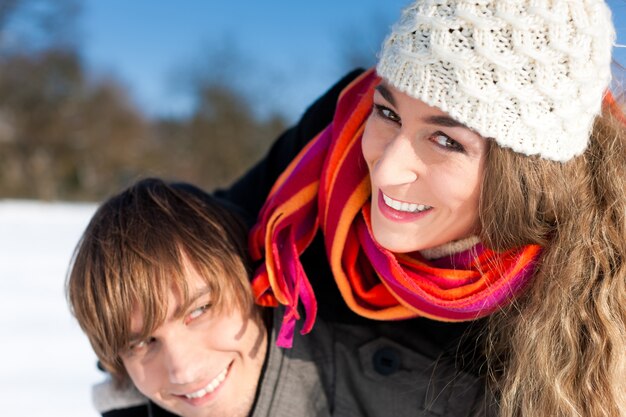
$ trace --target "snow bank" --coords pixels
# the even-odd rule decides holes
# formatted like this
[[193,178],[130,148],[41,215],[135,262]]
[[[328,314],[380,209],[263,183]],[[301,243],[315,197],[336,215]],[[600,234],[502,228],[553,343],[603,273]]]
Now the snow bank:
[[0,370],[1,414],[8,416],[44,416],[57,417],[78,416],[92,417],[97,416],[91,405],[90,388],[93,383],[101,380],[103,376],[96,368],[96,359],[88,342],[68,310],[64,294],[64,283],[69,262],[76,244],[97,206],[90,204],[46,203],[37,202],[0,200]]

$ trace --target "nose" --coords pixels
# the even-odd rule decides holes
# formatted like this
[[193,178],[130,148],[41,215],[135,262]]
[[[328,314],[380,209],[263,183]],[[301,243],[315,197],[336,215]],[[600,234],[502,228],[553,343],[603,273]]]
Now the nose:
[[379,186],[387,186],[409,184],[415,182],[419,177],[419,173],[422,167],[422,162],[415,152],[410,138],[400,133],[388,142],[385,145],[379,158],[375,162],[372,168],[371,176]]
[[191,383],[197,380],[198,374],[198,368],[202,362],[195,353],[193,343],[186,343],[182,339],[171,340],[163,344],[162,350],[163,354],[162,358],[164,366],[166,367],[169,379],[172,384],[179,384],[181,385]]

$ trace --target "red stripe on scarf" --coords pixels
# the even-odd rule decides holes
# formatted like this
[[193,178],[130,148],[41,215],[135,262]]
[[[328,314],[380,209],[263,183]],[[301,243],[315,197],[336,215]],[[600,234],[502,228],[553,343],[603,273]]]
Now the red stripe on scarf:
[[622,110],[611,92],[607,90],[603,102],[603,107],[609,111],[614,117],[626,126],[626,115],[623,109]]

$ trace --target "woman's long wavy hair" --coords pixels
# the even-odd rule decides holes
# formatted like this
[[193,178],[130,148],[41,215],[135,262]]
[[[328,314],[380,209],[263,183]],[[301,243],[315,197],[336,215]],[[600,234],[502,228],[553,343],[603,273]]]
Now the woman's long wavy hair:
[[491,317],[487,339],[489,371],[502,417],[541,416],[576,416],[595,417],[626,416],[626,118],[605,100],[604,112],[596,120],[588,148],[584,154],[565,163],[524,156],[492,144],[488,151],[480,208],[482,241],[491,248],[500,250],[531,243],[541,244],[544,248],[536,274],[525,293],[507,308]]

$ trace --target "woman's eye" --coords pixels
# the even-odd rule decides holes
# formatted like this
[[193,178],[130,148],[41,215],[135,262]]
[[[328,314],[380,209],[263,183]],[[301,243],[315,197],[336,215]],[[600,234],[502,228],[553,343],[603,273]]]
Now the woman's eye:
[[378,104],[374,104],[374,109],[377,114],[384,119],[400,124],[401,120],[399,116],[392,110],[385,106]]
[[433,141],[438,145],[446,149],[459,152],[464,152],[465,150],[462,145],[453,139],[446,135],[440,132],[438,132],[433,135]]

